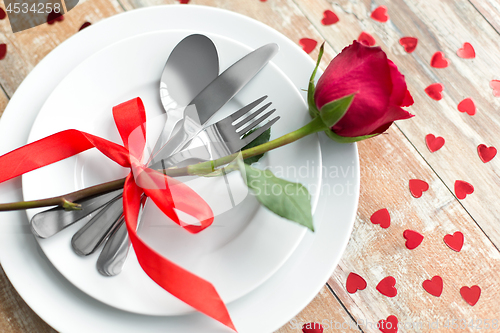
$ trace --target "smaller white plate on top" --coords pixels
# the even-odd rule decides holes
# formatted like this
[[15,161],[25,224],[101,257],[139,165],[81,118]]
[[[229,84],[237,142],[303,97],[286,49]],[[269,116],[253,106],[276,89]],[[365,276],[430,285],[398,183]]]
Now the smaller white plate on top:
[[[214,209],[216,217],[213,225],[199,234],[190,234],[170,221],[151,205],[145,210],[140,236],[154,248],[171,260],[212,283],[226,303],[233,301],[250,292],[272,276],[293,252],[306,232],[305,228],[280,218],[259,205],[247,192],[238,173],[233,173],[228,176],[232,192],[238,194],[235,208],[227,210],[220,200],[226,187],[211,180],[201,179],[188,182]],[[163,113],[158,91],[159,78],[165,62],[173,47],[186,36],[201,31],[169,30],[140,35],[116,43],[94,55],[73,70],[58,86],[44,104],[32,128],[29,138],[31,142],[59,131],[72,128],[88,132],[122,144],[110,113],[113,106],[140,95],[145,105],[148,119],[154,121]],[[84,223],[79,222],[49,239],[39,240],[40,246],[53,265],[72,283],[87,294],[109,305],[126,311],[150,315],[175,315],[191,312],[191,308],[166,292],[153,282],[141,269],[134,254],[130,254],[121,274],[112,278],[100,276],[95,268],[98,252],[87,257],[79,257],[72,250],[70,244],[71,237]],[[130,171],[120,167],[94,149],[32,172],[23,176],[23,193],[26,200],[56,196],[124,176]],[[272,127],[272,139],[305,125],[310,120],[306,106],[298,90],[278,68],[270,63],[229,103],[213,118],[215,122],[261,96],[268,95],[281,120]],[[315,207],[321,182],[321,155],[317,136],[310,136],[290,145],[268,153],[259,167],[268,167],[279,176],[302,183],[311,190],[313,207]],[[252,50],[239,42],[213,34],[207,34],[215,43],[219,53],[221,71]],[[159,126],[148,126],[148,136],[153,137]],[[32,210],[27,212],[30,218],[37,212]]]

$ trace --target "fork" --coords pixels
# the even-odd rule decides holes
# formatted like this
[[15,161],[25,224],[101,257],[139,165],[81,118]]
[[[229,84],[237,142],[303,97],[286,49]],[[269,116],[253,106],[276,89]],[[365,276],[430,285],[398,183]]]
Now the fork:
[[[171,166],[189,159],[199,161],[219,158],[237,152],[272,126],[280,117],[276,117],[263,126],[250,133],[255,128],[274,113],[274,109],[262,115],[272,103],[268,103],[253,113],[249,112],[268,97],[264,96],[222,120],[205,128],[201,133],[205,138],[204,143],[210,140],[209,144],[205,144],[207,156],[202,158],[198,153],[193,155],[193,150],[182,150],[173,156],[156,163],[150,167],[155,168],[165,165]],[[73,236],[72,245],[75,251],[81,255],[88,255],[92,253],[108,238],[106,243],[97,263],[98,270],[101,274],[109,276],[118,274],[127,255],[129,244],[128,237],[123,219],[123,210],[120,200],[116,200],[106,206],[79,231]],[[190,145],[188,143],[183,149]]]

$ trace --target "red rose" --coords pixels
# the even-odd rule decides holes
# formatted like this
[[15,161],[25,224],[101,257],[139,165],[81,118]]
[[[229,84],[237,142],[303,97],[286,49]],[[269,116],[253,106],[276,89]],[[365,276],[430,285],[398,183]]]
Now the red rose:
[[394,121],[414,117],[408,112],[400,107],[413,105],[413,100],[407,89],[404,77],[398,70],[396,66],[379,47],[367,47],[355,41],[352,45],[347,47],[333,59],[317,83],[314,95],[314,101],[320,113],[322,106],[346,96],[354,94],[354,98],[346,113],[331,129],[336,134],[343,137],[354,137],[379,134],[387,130]]

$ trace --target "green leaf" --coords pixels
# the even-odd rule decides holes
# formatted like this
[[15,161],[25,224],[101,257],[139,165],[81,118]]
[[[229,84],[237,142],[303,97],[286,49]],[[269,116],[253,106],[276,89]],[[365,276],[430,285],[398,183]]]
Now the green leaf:
[[378,135],[380,134],[375,134],[363,136],[351,137],[346,137],[340,136],[336,134],[332,131],[331,130],[328,130],[324,131],[327,136],[331,138],[331,139],[340,143],[351,143],[360,141],[371,138]]
[[[242,151],[268,142],[270,140],[271,132],[271,128],[269,128],[269,129],[265,131],[255,139],[247,145],[241,149]],[[264,155],[265,154],[261,154],[256,156],[245,159],[244,162],[249,165],[256,162],[261,159]],[[255,128],[243,136],[243,138],[249,135],[259,128]]]
[[240,162],[240,169],[247,185],[254,193],[259,202],[274,213],[280,216],[304,226],[314,232],[311,203],[311,197],[306,187],[299,183],[290,182],[286,180],[278,178],[270,170],[261,170]]
[[328,103],[323,106],[320,111],[320,116],[325,124],[329,128],[333,127],[337,122],[341,120],[348,110],[354,98],[355,94],[349,95]]
[[319,113],[314,100],[315,86],[314,80],[322,57],[324,52],[324,43],[323,43],[320,48],[316,65],[315,69],[313,71],[309,81],[308,88],[308,93],[307,97],[309,109],[309,112],[312,118],[315,118]]

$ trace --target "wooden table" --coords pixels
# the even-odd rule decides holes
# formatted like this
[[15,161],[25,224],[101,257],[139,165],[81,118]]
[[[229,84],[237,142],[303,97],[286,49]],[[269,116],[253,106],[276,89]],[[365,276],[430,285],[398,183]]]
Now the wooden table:
[[[500,148],[500,98],[495,97],[489,85],[491,80],[500,79],[500,2],[493,0],[253,0],[192,0],[187,5],[196,4],[220,7],[252,17],[278,30],[297,43],[303,38],[310,38],[320,42],[326,39],[326,54],[322,63],[323,69],[333,57],[364,31],[370,34],[406,76],[415,104],[410,110],[417,116],[413,120],[399,122],[385,134],[358,144],[361,163],[361,194],[358,214],[349,243],[340,263],[328,282],[312,302],[289,323],[277,332],[302,332],[297,323],[319,322],[325,324],[325,332],[346,331],[379,332],[375,324],[393,314],[405,326],[399,332],[475,332],[481,328],[488,331],[500,329],[500,219],[499,215],[500,157],[483,164],[476,149],[481,144]],[[0,42],[8,45],[7,57],[0,61],[0,115],[19,85],[34,66],[50,51],[77,31],[84,22],[95,22],[124,11],[146,6],[179,3],[173,0],[87,0],[65,15],[65,21],[52,25],[44,25],[16,34],[11,33],[7,20],[0,21]],[[0,332],[54,332],[21,300],[2,271],[0,278]],[[386,297],[376,290],[377,284],[388,275],[396,279],[397,297]],[[437,275],[443,278],[444,286],[442,294],[439,298],[425,291],[421,283]],[[346,289],[346,279],[351,272],[359,274],[367,283],[367,288],[351,294]],[[414,250],[406,249],[403,232],[409,228],[425,236],[422,244]],[[479,301],[472,307],[460,295],[460,288],[478,285],[482,291]],[[443,241],[444,235],[463,232],[465,240],[460,252],[452,251]],[[409,191],[409,179],[424,179],[431,187],[419,198],[414,198]],[[371,215],[383,207],[390,212],[391,224],[388,229],[370,222]],[[455,196],[455,180],[462,180],[474,185],[474,192],[461,200]],[[424,140],[428,133],[444,137],[447,143],[439,150],[431,153]],[[443,99],[439,101],[429,98],[423,89],[437,81],[444,85]],[[478,112],[473,116],[457,111],[457,104],[468,96],[474,100]],[[430,67],[431,56],[441,50],[451,63],[447,68],[439,69]],[[390,20],[383,24],[369,17],[371,12],[380,5],[387,6]],[[405,52],[398,40],[406,35],[418,38],[418,46],[412,54]],[[465,41],[471,43],[476,51],[476,59],[464,59],[456,56]],[[331,25],[322,24],[324,10],[332,10],[340,21]],[[463,320],[474,325],[460,328]],[[345,328],[358,322],[360,329]],[[317,58],[317,46],[310,57]]]

